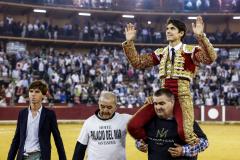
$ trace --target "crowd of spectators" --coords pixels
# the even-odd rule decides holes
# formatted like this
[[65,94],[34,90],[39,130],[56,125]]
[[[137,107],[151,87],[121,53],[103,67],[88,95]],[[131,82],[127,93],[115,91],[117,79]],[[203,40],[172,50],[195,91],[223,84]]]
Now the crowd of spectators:
[[[0,104],[4,99],[7,105],[11,105],[17,103],[23,103],[27,102],[27,89],[32,81],[36,79],[44,79],[49,85],[49,95],[43,102],[56,103],[64,103],[77,104],[81,103],[90,104],[97,104],[99,93],[103,90],[112,90],[118,95],[118,102],[120,106],[131,107],[136,107],[143,104],[146,97],[150,95],[159,88],[160,83],[158,79],[158,67],[146,70],[137,70],[132,68],[125,57],[122,48],[106,47],[92,48],[86,53],[84,51],[62,51],[49,47],[42,47],[31,51],[21,52],[14,54],[8,54],[2,51],[0,57],[0,78],[2,76],[0,90]],[[240,105],[240,83],[239,79],[240,73],[240,49],[230,50],[218,49],[218,60],[211,65],[200,66],[199,72],[192,84],[193,97],[195,105]],[[153,50],[151,49],[143,49],[139,51],[142,55]]]
[[240,0],[167,0],[162,1],[162,2],[158,0],[133,0],[129,1],[125,0],[6,0],[9,2],[28,3],[33,4],[56,5],[67,5],[70,7],[78,8],[97,9],[123,10],[153,10],[159,12],[159,11],[164,12],[203,12],[201,11],[210,12],[240,12]]
[[206,11],[210,12],[213,11],[228,12],[230,11],[235,12],[239,12],[240,10],[240,1],[238,0],[184,0],[184,10],[187,11],[193,12],[200,11]]
[[[95,41],[99,41],[116,42],[121,42],[125,40],[124,29],[126,26],[126,22],[119,21],[111,22],[97,21],[92,20],[87,22],[85,25],[81,25],[68,23],[62,26],[51,24],[46,21],[42,21],[42,22],[38,19],[35,20],[35,22],[24,23],[19,21],[15,21],[13,17],[7,15],[4,20],[0,21],[0,35],[11,36],[23,37],[36,38],[55,39],[74,40]],[[136,27],[137,25],[138,32],[136,41],[143,43],[165,43],[165,32],[159,28],[160,24],[155,25],[153,24],[141,24],[135,23]],[[206,33],[212,43],[216,44],[235,44],[239,43],[240,39],[240,32],[232,32],[227,28],[221,32],[217,26],[216,31],[211,33]],[[186,35],[185,40],[186,43],[196,43],[196,40],[191,37],[193,37],[193,33],[189,31]]]

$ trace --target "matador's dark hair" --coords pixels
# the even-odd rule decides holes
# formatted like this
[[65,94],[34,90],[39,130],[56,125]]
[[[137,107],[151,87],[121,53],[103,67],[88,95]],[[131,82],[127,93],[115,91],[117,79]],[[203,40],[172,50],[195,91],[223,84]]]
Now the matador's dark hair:
[[178,28],[179,32],[183,31],[184,33],[182,37],[181,38],[182,41],[185,36],[187,29],[187,28],[184,22],[181,21],[176,19],[168,18],[166,25],[172,24],[173,25]]

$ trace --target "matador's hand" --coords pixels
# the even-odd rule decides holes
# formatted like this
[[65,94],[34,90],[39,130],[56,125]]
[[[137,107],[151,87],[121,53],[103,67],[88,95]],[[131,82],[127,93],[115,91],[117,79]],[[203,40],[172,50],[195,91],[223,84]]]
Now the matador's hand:
[[129,25],[128,23],[126,28],[125,26],[125,36],[127,41],[134,40],[135,40],[136,34],[135,26],[133,24],[129,23]]
[[204,24],[203,20],[201,16],[198,16],[196,20],[196,21],[195,25],[193,22],[192,25],[193,33],[196,35],[202,35],[203,33],[204,28]]
[[147,97],[144,103],[145,104],[153,104],[153,96],[148,96],[150,97]]

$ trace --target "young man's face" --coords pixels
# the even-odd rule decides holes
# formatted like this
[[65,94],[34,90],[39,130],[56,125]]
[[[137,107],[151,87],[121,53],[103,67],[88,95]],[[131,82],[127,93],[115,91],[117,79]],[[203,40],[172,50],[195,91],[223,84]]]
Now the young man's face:
[[38,89],[29,89],[29,98],[30,104],[40,104],[42,101],[44,97],[44,96],[40,90]]
[[116,103],[115,105],[114,100],[108,100],[104,101],[99,101],[99,109],[100,109],[99,113],[101,117],[101,118],[105,119],[109,119],[111,116],[112,118],[112,116],[116,110]]
[[162,95],[160,96],[153,96],[153,102],[155,111],[158,117],[166,119],[169,118],[171,118],[173,115],[174,100],[173,99],[166,96],[167,95]]
[[179,32],[179,29],[171,23],[167,25],[166,30],[166,38],[168,42],[170,42],[181,41],[181,37],[185,34],[184,33],[183,31]]

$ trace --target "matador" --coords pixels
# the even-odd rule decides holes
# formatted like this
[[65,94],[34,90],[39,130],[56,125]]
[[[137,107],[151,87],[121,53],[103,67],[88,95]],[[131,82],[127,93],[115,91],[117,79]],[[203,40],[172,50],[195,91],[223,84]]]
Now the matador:
[[[216,60],[217,56],[212,45],[204,33],[204,25],[202,17],[198,16],[195,23],[192,23],[193,32],[198,42],[198,45],[193,45],[183,44],[182,41],[186,33],[186,27],[184,23],[175,19],[168,19],[166,26],[166,38],[169,43],[169,45],[163,48],[157,48],[154,52],[142,55],[138,54],[134,44],[134,41],[136,34],[135,26],[131,23],[125,28],[126,40],[122,45],[126,56],[132,66],[137,69],[143,69],[159,65],[159,77],[161,81],[161,87],[170,89],[173,93],[175,97],[174,115],[178,125],[178,135],[189,144],[193,144],[197,143],[197,136],[193,131],[194,113],[192,97],[190,91],[190,83],[194,77],[200,63],[205,64],[211,64]],[[136,121],[130,121],[128,125],[128,131],[136,139],[144,137],[146,133],[135,130],[135,125],[144,125],[154,117],[155,113],[152,105],[147,104],[137,112],[143,112],[143,116]]]

